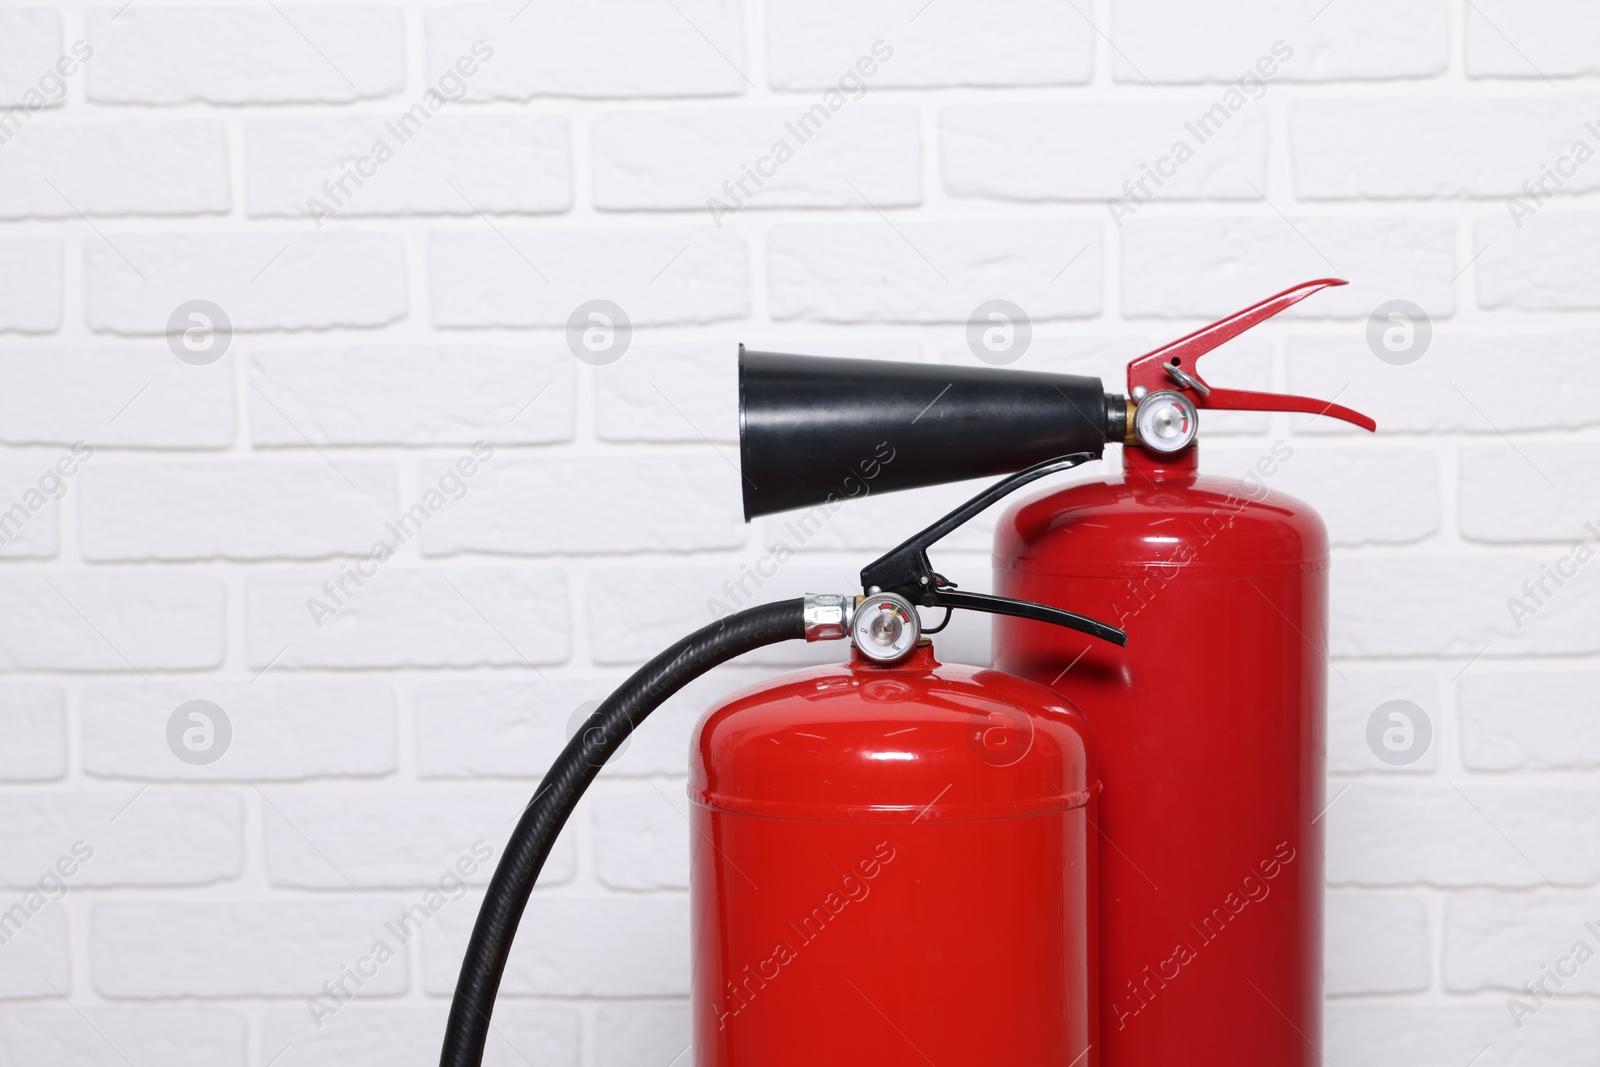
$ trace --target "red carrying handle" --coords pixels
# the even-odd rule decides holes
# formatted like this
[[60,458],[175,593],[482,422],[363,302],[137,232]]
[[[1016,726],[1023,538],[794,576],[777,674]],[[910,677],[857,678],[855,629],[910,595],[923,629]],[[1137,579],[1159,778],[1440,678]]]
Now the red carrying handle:
[[1141,387],[1150,392],[1177,389],[1187,394],[1198,409],[1299,412],[1336,418],[1370,431],[1376,431],[1376,423],[1369,417],[1342,405],[1309,397],[1212,387],[1197,373],[1199,357],[1325,287],[1348,284],[1341,279],[1321,279],[1298,285],[1131,361],[1126,371],[1130,396]]

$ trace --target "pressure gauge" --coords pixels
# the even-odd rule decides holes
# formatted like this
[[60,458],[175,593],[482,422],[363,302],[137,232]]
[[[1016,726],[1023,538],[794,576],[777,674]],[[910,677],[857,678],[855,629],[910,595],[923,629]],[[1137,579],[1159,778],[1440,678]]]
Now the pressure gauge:
[[920,620],[912,605],[902,597],[891,593],[876,593],[864,597],[855,610],[850,629],[853,643],[868,658],[881,663],[890,663],[900,660],[911,652],[922,634]]
[[1197,411],[1191,400],[1176,391],[1161,390],[1147,394],[1139,403],[1135,415],[1135,427],[1140,444],[1158,453],[1175,453],[1188,446],[1195,438],[1198,427]]

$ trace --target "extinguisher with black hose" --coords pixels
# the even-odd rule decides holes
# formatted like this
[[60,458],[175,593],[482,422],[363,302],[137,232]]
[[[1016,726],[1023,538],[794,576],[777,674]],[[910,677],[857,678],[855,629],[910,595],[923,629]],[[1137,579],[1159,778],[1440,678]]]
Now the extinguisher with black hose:
[[[864,569],[860,596],[817,595],[744,610],[693,633],[646,664],[602,704],[546,774],[505,849],[472,932],[447,1024],[441,1067],[479,1065],[512,939],[544,860],[583,792],[639,721],[695,677],[749,650],[787,640],[851,639],[850,662],[792,673],[729,699],[702,718],[691,751],[694,1036],[698,1067],[786,1067],[803,1064],[1223,1065],[1310,1066],[1320,1039],[1323,687],[1327,551],[1321,520],[1299,501],[1240,482],[1196,474],[1199,409],[1298,411],[1375,427],[1365,416],[1324,401],[1211,387],[1195,367],[1202,354],[1335,280],[1296,287],[1130,363],[1126,398],[1083,376],[746,353],[740,355],[741,448],[746,518],[820,504],[891,433],[895,459],[874,481],[875,492],[1002,474],[1007,477]],[[1124,472],[1012,505],[997,530],[995,596],[964,591],[931,567],[928,546],[1014,490],[1102,455],[1123,442]],[[938,664],[927,638],[959,607],[995,615],[995,671]],[[924,631],[917,608],[945,609],[938,627]],[[1118,626],[1065,610],[1070,603]]]

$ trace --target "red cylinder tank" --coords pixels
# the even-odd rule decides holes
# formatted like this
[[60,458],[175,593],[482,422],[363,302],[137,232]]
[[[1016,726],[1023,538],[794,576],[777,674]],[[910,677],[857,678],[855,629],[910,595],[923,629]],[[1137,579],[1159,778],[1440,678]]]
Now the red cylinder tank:
[[[1261,485],[1197,475],[1197,447],[1164,457],[1128,446],[1121,475],[1071,487],[1014,505],[999,523],[995,555],[995,593],[1069,608],[1126,628],[1125,649],[1040,623],[999,616],[994,624],[996,667],[1043,683],[1085,708],[1095,730],[1105,791],[1099,804],[1100,852],[1101,1053],[1105,1067],[1184,1063],[1193,1067],[1309,1067],[1319,1063],[1322,960],[1324,693],[1327,544],[1322,522],[1308,506]],[[1289,446],[1279,443],[1262,465],[1284,462]]]
[[850,664],[798,671],[732,698],[702,719],[691,754],[693,1002],[696,1061],[699,1067],[915,1067],[1002,1063],[1012,1067],[1083,1067],[1097,1062],[1093,927],[1094,855],[1090,826],[1098,785],[1087,723],[1070,703],[1044,687],[991,670],[939,664],[926,641],[899,665],[878,666],[853,651]]

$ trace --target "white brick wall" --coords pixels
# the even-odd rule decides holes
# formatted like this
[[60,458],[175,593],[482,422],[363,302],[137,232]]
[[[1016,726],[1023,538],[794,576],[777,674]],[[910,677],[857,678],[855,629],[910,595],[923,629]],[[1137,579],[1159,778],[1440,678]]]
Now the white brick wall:
[[[740,523],[734,347],[973,364],[963,327],[979,302],[1005,297],[1035,320],[1020,367],[1118,376],[1127,358],[1298,281],[1349,279],[1213,356],[1213,381],[1335,398],[1378,418],[1378,439],[1305,416],[1207,416],[1206,469],[1234,475],[1279,440],[1294,450],[1273,483],[1321,509],[1334,542],[1329,731],[1328,1063],[1409,1066],[1592,1063],[1599,961],[1534,1000],[1522,989],[1600,932],[1600,611],[1600,320],[1600,9],[1578,0],[1089,0],[465,2],[234,3],[29,0],[0,10],[0,515],[64,463],[0,558],[0,916],[0,1064],[246,1067],[430,1063],[488,863],[579,711],[707,614],[785,534],[782,519]],[[697,682],[640,731],[573,818],[529,910],[487,1062],[592,1067],[686,1064],[688,949],[683,773],[694,719],[710,701],[833,648],[771,652]],[[751,596],[846,587],[861,563],[963,495],[954,487],[853,504]],[[1430,349],[1405,367],[1379,361],[1365,340],[1373,309],[1399,298],[1432,316]],[[1414,764],[1382,763],[1367,744],[1369,718],[1392,699],[1423,709],[1433,742]],[[168,744],[175,710],[197,699],[224,709],[229,748],[214,762],[180,760]],[[182,304],[218,305],[233,331],[213,362],[180,361],[163,335]],[[603,298],[629,317],[622,357],[568,348],[573,312]],[[949,542],[943,565],[965,585],[985,587],[991,516]],[[988,657],[982,620],[959,620],[939,643],[946,659]],[[323,997],[382,942],[392,950],[346,1005]]]

